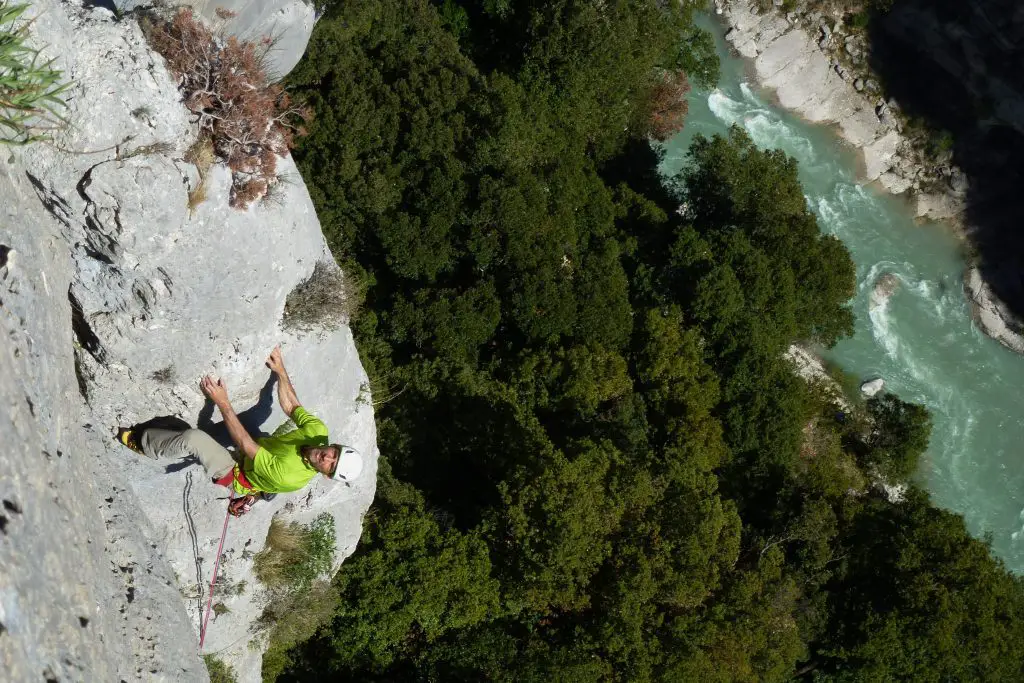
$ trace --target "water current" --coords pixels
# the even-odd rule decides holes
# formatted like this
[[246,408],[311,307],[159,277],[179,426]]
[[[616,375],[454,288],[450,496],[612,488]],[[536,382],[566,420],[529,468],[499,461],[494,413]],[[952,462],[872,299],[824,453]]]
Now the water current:
[[[934,424],[930,446],[916,476],[937,505],[962,514],[973,535],[991,534],[993,551],[1015,572],[1024,570],[1024,359],[986,336],[973,324],[962,284],[963,246],[948,225],[915,222],[909,204],[857,179],[857,156],[827,127],[809,124],[774,105],[770,95],[761,91],[749,77],[746,63],[729,53],[720,28],[709,22],[705,25],[715,33],[721,64],[721,78],[716,90],[691,93],[686,129],[667,143],[663,171],[671,174],[685,163],[686,151],[694,135],[724,133],[733,123],[745,129],[759,147],[781,149],[798,160],[805,194],[822,230],[844,241],[857,266],[857,293],[852,304],[857,318],[855,335],[822,355],[859,379],[883,378],[889,391],[930,408]],[[898,286],[889,299],[871,301],[876,281],[886,274],[897,279]]]

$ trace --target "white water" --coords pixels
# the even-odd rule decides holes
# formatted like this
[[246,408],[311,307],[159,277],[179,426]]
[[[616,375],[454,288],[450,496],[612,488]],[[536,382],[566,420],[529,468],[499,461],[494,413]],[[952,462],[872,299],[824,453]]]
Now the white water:
[[[856,336],[842,342],[825,356],[863,379],[883,376],[887,389],[930,408],[934,424],[932,440],[917,476],[938,505],[963,514],[970,530],[977,535],[991,534],[993,550],[1015,571],[1024,571],[1024,394],[1024,357],[1014,354],[980,332],[971,321],[961,281],[964,266],[960,244],[948,227],[940,224],[916,224],[906,203],[856,181],[856,156],[827,128],[808,124],[771,105],[769,99],[747,80],[743,62],[727,54],[718,32],[723,75],[716,91],[692,93],[687,128],[667,144],[664,170],[671,174],[685,162],[685,153],[694,134],[724,133],[732,123],[743,127],[760,147],[781,149],[799,161],[801,179],[810,208],[817,214],[822,230],[843,239],[857,264],[858,289],[853,305],[857,317]],[[899,286],[889,299],[872,304],[871,296],[876,280],[885,273],[897,277]]]

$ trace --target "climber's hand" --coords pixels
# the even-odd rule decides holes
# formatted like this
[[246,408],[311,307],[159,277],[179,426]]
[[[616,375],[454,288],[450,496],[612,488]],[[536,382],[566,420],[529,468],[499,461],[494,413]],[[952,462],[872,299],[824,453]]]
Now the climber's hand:
[[226,383],[221,379],[214,380],[212,376],[208,375],[201,380],[200,386],[204,394],[218,407],[229,402]]
[[232,500],[229,504],[229,513],[233,516],[239,517],[249,512],[256,499],[251,495],[247,495]]
[[283,374],[285,371],[280,345],[277,345],[272,351],[266,361],[266,364],[269,369],[276,374]]

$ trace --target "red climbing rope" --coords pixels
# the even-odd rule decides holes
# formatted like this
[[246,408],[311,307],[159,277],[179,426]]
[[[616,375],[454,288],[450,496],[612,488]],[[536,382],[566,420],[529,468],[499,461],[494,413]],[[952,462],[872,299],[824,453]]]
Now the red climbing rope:
[[218,548],[209,590],[208,600],[202,625],[199,646],[200,653],[204,644],[208,621],[211,609],[214,589],[218,573],[220,560],[230,517],[231,501],[234,497],[232,492],[229,498],[228,505],[228,510],[226,513],[220,543]]

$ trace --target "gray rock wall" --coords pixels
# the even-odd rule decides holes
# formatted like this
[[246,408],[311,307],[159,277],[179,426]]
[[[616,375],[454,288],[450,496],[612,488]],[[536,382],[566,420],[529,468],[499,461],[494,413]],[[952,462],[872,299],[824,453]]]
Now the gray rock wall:
[[[211,26],[223,29],[227,33],[245,40],[259,40],[265,37],[272,39],[275,43],[268,56],[272,74],[275,79],[281,79],[291,71],[303,55],[316,19],[313,3],[302,0],[191,0],[168,3],[159,3],[154,0],[113,0],[114,5],[123,12],[159,5],[168,6],[187,5],[193,7]],[[225,19],[218,16],[218,9],[234,13],[233,17]]]
[[[204,680],[207,673],[197,651],[200,623],[226,508],[226,491],[208,481],[196,463],[148,461],[112,440],[115,427],[166,415],[216,430],[219,415],[207,408],[196,383],[206,372],[226,379],[234,404],[254,430],[272,432],[283,419],[262,361],[279,342],[300,398],[331,430],[332,439],[354,445],[368,458],[362,477],[350,486],[318,478],[308,489],[261,503],[229,526],[216,600],[231,610],[211,620],[204,650],[235,666],[239,681],[258,681],[266,635],[254,626],[264,607],[263,590],[251,574],[252,555],[262,549],[271,518],[307,523],[326,510],[336,518],[338,552],[334,569],[353,551],[375,489],[377,451],[368,384],[348,327],[300,334],[280,328],[286,295],[322,261],[332,262],[303,182],[290,158],[279,163],[291,180],[277,199],[241,213],[227,207],[231,180],[223,166],[211,170],[207,200],[190,212],[186,193],[197,181],[196,169],[182,159],[197,134],[161,59],[151,53],[133,19],[115,22],[111,13],[41,0],[33,4],[33,37],[74,83],[67,96],[69,125],[50,143],[0,151],[0,399],[0,436],[7,445],[0,459],[0,667],[5,681],[40,681],[50,674],[62,681]],[[244,582],[245,588],[231,593],[222,589]]]
[[117,469],[117,452],[80,397],[76,383],[71,315],[67,294],[73,270],[63,238],[37,198],[25,168],[2,153],[0,163],[0,244],[9,249],[0,287],[0,402],[0,437],[5,445],[0,454],[0,628],[0,667],[5,681],[200,681],[207,677],[170,568],[150,542],[155,532]]

